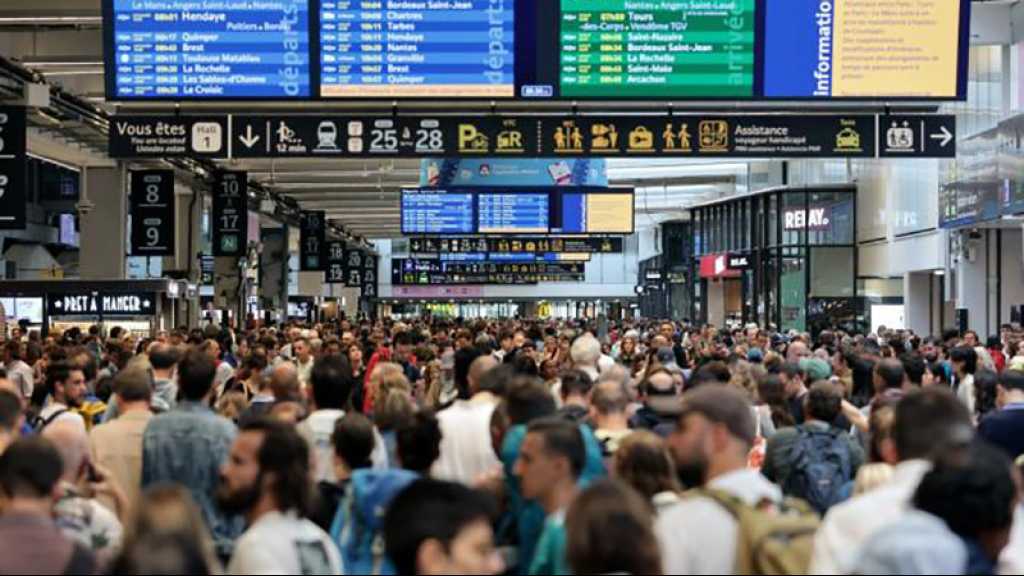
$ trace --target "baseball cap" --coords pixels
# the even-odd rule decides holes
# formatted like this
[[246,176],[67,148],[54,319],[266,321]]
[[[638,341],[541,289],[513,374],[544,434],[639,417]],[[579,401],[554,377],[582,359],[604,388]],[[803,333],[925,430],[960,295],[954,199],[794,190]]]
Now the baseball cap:
[[748,351],[747,358],[748,361],[754,363],[761,363],[764,359],[764,355],[763,351],[759,348],[753,348]]

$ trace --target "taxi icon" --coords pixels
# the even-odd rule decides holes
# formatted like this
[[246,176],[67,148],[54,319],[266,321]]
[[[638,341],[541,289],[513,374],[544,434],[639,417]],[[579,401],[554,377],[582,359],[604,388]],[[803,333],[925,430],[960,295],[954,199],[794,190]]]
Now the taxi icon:
[[859,133],[851,127],[845,127],[836,135],[836,147],[839,149],[859,149],[861,146],[861,137]]

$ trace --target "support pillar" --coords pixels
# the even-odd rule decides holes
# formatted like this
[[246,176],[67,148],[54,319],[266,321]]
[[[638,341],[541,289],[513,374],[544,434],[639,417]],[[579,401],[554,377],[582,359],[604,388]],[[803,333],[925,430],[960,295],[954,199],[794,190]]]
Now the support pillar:
[[127,250],[128,185],[126,172],[118,168],[83,168],[82,193],[83,203],[87,198],[92,207],[87,213],[83,212],[80,219],[80,278],[87,280],[125,279],[125,261]]

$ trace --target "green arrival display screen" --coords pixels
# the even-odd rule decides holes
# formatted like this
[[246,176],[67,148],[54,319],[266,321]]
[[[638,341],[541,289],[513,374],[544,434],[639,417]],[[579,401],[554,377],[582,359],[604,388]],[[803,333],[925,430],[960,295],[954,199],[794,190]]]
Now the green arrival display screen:
[[562,97],[599,98],[670,97],[687,98],[748,98],[753,96],[755,69],[755,0],[561,0],[560,47],[560,88]]

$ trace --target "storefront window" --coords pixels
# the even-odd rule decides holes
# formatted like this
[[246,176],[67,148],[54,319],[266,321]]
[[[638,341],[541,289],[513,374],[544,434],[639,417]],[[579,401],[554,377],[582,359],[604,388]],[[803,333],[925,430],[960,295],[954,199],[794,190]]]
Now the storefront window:
[[854,278],[854,248],[811,248],[810,288],[809,292],[811,297],[850,297],[854,296],[855,283]]
[[780,328],[784,331],[792,329],[800,331],[806,330],[806,314],[807,292],[805,269],[806,263],[803,249],[786,249],[783,253],[779,278],[781,312]]
[[780,216],[778,208],[778,194],[772,194],[767,197],[768,213],[768,233],[767,246],[779,246],[779,234]]
[[807,218],[808,244],[852,244],[854,240],[854,203],[852,194],[833,192],[812,192],[809,196],[809,204]]
[[762,281],[763,289],[763,305],[762,316],[766,324],[778,326],[780,320],[777,307],[778,299],[779,271],[779,265],[778,252],[774,250],[764,250],[763,264],[764,276]]

